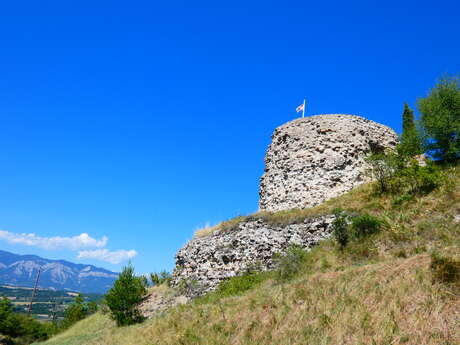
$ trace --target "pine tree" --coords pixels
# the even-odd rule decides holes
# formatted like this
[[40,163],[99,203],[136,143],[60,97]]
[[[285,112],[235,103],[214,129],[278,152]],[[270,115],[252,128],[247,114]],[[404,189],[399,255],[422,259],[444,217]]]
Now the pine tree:
[[414,115],[413,111],[406,102],[404,104],[404,109],[402,117],[403,123],[403,132],[401,138],[401,143],[399,147],[399,152],[403,154],[408,156],[412,156],[417,155],[423,153],[423,151],[420,136],[415,124]]
[[128,266],[124,267],[118,278],[115,282],[113,286],[105,296],[106,302],[111,312],[111,316],[116,322],[118,326],[129,325],[138,322],[140,322],[144,319],[137,308],[139,304],[144,298],[147,292],[147,279],[144,277],[138,277],[135,275],[134,268],[130,263]]

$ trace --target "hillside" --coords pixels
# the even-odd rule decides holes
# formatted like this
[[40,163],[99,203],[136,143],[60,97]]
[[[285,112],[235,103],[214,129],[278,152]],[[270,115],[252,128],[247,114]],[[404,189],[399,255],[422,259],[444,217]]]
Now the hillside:
[[22,287],[33,287],[38,270],[41,266],[41,271],[39,287],[49,289],[78,291],[88,293],[105,293],[111,286],[118,276],[118,274],[107,270],[90,265],[77,264],[62,260],[52,260],[33,255],[20,255],[4,251],[0,251],[0,285],[10,285]]
[[[382,220],[385,225],[382,230],[359,241],[352,242],[341,251],[334,239],[326,239],[305,255],[297,256],[276,271],[250,274],[228,280],[216,291],[189,303],[158,314],[146,322],[133,326],[118,329],[106,314],[98,313],[42,344],[59,345],[108,344],[112,345],[185,344],[411,344],[460,344],[460,279],[456,274],[460,260],[460,167],[444,168],[438,189],[421,196],[406,198],[375,194],[373,185],[367,184],[359,187],[346,194],[309,209],[258,213],[249,218],[262,217],[273,224],[292,224],[309,218],[332,213],[338,207],[350,213],[367,213]],[[286,272],[293,268],[290,262],[297,265],[293,275],[286,278]],[[173,293],[164,286],[155,289],[159,293]],[[243,222],[244,216],[225,224]]]

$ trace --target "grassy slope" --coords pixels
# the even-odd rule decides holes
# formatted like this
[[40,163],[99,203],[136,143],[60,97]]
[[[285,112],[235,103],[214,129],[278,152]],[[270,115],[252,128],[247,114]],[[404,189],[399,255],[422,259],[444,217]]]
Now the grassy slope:
[[269,279],[254,289],[235,297],[206,299],[174,309],[164,315],[136,326],[116,328],[106,315],[97,314],[80,322],[65,332],[44,343],[50,345],[75,345],[92,344],[96,345],[199,344],[418,344],[460,344],[460,299],[457,291],[432,280],[429,252],[435,250],[445,255],[460,258],[460,223],[453,222],[453,215],[460,212],[460,168],[447,170],[448,179],[441,188],[424,197],[395,206],[389,198],[373,196],[369,186],[364,186],[313,209],[258,215],[273,223],[280,224],[298,221],[307,216],[328,213],[336,207],[352,210],[366,211],[385,219],[389,225],[385,231],[367,240],[352,244],[343,252],[338,251],[333,241],[326,241],[310,252],[303,271],[295,280],[282,284]]

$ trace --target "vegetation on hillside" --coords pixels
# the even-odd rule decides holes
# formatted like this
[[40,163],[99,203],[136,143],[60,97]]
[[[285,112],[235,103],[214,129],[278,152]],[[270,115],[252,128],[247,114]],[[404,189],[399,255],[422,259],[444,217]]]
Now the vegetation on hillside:
[[147,293],[147,280],[144,276],[139,277],[135,276],[134,267],[130,264],[124,267],[118,278],[111,289],[107,293],[105,298],[107,306],[110,311],[110,315],[116,322],[118,326],[124,326],[129,325],[143,321],[143,318],[137,307],[139,303],[143,300]]
[[36,340],[42,340],[46,339],[56,331],[55,326],[51,323],[43,323],[38,321],[27,315],[16,313],[13,311],[13,307],[11,303],[7,298],[3,297],[0,301],[0,343],[8,345],[16,345],[29,344]]
[[429,152],[433,157],[444,162],[452,163],[458,161],[460,158],[460,81],[459,77],[452,77],[446,76],[439,81],[435,88],[433,88],[428,96],[419,100],[419,109],[421,113],[421,124],[425,137],[425,150]]
[[460,212],[460,167],[449,167],[441,170],[443,183],[434,191],[410,200],[394,204],[394,197],[386,194],[377,195],[373,185],[365,185],[349,193],[310,210],[283,212],[278,221],[290,221],[317,213],[330,213],[339,208],[347,214],[361,217],[355,226],[359,229],[365,224],[375,224],[377,218],[381,223],[380,230],[365,235],[359,240],[351,240],[342,250],[335,239],[325,241],[311,251],[299,253],[294,247],[289,258],[277,271],[260,273],[253,272],[224,282],[218,290],[183,306],[178,307],[141,324],[120,328],[107,316],[98,313],[78,323],[67,331],[49,340],[46,345],[117,344],[294,344],[302,343],[313,344],[460,344],[459,316],[460,304],[459,276],[460,244],[460,223],[454,220]]
[[[417,127],[411,110],[406,105],[403,113],[404,131],[396,152],[377,153],[369,158],[370,172],[376,179],[375,183],[364,185],[314,208],[273,213],[264,212],[224,222],[207,231],[230,231],[242,221],[259,218],[270,224],[283,225],[301,222],[310,217],[335,213],[337,217],[333,225],[333,237],[324,241],[308,252],[295,246],[276,258],[277,269],[270,272],[251,271],[223,282],[216,290],[185,305],[176,307],[143,323],[121,328],[115,326],[130,324],[114,321],[99,312],[44,343],[48,345],[116,344],[302,344],[442,344],[449,345],[460,344],[460,183],[460,92],[458,79],[448,78],[440,81],[427,97],[418,101],[422,117]],[[422,149],[435,159],[421,164],[412,156]],[[118,304],[127,299],[120,293]],[[153,274],[153,280],[159,283],[160,276]]]
[[[35,296],[37,301],[48,301],[48,303],[44,302],[34,303],[30,317],[24,310],[28,309],[32,289],[28,288],[16,288],[4,287],[1,291],[4,295],[0,302],[0,344],[16,345],[29,344],[37,340],[43,340],[57,333],[66,329],[75,323],[96,312],[98,307],[96,302],[90,299],[101,296],[96,294],[89,297],[78,294],[75,298],[70,296],[71,293],[60,291],[42,290],[38,290]],[[42,310],[45,312],[46,319],[41,318],[38,322],[35,312]],[[58,305],[57,298],[65,299],[65,308],[63,312],[62,311],[62,299]],[[49,302],[51,297],[53,302]],[[62,318],[58,315],[62,313]],[[73,302],[69,303],[70,298]]]

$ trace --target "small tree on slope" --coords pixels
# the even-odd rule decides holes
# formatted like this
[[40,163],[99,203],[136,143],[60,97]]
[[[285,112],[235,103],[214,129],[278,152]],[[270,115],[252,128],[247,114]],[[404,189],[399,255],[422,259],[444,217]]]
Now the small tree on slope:
[[415,124],[414,119],[414,115],[413,110],[409,107],[407,103],[404,103],[404,109],[402,117],[403,123],[403,132],[401,138],[401,143],[399,147],[399,152],[404,155],[411,157],[422,153],[423,151],[420,136]]
[[69,327],[75,323],[85,318],[88,314],[87,306],[84,304],[84,300],[82,295],[80,293],[75,299],[73,303],[66,309],[65,313],[65,317],[62,323],[62,327],[66,328]]
[[144,319],[138,309],[138,305],[144,298],[147,292],[147,281],[145,277],[135,277],[134,268],[130,263],[128,266],[124,267],[118,278],[115,282],[113,286],[106,295],[106,303],[111,312],[111,316],[116,322],[118,326],[124,326],[140,322]]

